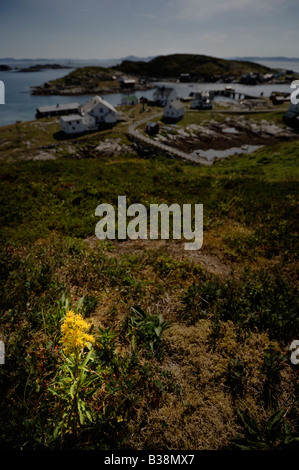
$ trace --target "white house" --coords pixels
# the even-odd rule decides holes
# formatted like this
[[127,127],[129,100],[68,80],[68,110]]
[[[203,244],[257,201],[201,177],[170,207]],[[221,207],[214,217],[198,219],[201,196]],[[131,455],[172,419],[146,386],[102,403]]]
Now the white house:
[[108,102],[99,96],[94,96],[91,100],[84,104],[80,108],[80,113],[83,117],[88,114],[96,118],[96,124],[105,123],[116,123],[118,118],[118,113],[114,107]]
[[197,92],[195,93],[194,93],[192,101],[190,105],[190,109],[212,109],[213,103],[212,97],[211,96],[209,92],[205,92],[199,93],[201,92]]
[[82,116],[73,114],[72,115],[62,116],[60,119],[61,130],[65,133],[67,134],[78,133],[84,132],[86,129],[84,125],[82,120]]
[[119,115],[115,108],[105,100],[99,96],[95,96],[86,103],[79,107],[79,113],[61,117],[60,122],[62,131],[68,134],[73,134],[80,133],[91,130],[97,130],[104,124],[112,125],[116,123]]
[[164,120],[171,121],[177,121],[183,118],[184,114],[184,103],[179,100],[175,100],[173,101],[169,101],[166,105],[163,110],[163,116]]
[[153,94],[153,100],[157,102],[160,106],[164,106],[169,102],[171,102],[177,100],[177,94],[175,89],[163,86],[162,86],[157,88],[157,89]]
[[68,134],[73,134],[82,133],[91,130],[95,130],[98,128],[95,117],[88,115],[83,116],[75,114],[71,115],[65,116],[60,117],[60,122],[62,131]]

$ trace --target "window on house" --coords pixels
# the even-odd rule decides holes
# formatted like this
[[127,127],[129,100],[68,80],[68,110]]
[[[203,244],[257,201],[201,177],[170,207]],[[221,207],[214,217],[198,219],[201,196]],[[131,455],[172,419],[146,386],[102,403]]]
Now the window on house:
[[75,126],[72,126],[72,129],[75,130]]

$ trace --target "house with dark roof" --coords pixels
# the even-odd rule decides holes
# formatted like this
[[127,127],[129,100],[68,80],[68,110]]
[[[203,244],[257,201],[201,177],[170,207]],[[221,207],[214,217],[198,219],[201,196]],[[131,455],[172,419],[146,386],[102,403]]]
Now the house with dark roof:
[[136,80],[131,78],[123,77],[122,76],[119,80],[119,82],[120,88],[127,89],[134,89],[136,84]]
[[66,103],[62,104],[50,105],[41,106],[36,109],[36,118],[50,117],[55,116],[69,115],[74,114],[79,114],[79,104],[77,103]]

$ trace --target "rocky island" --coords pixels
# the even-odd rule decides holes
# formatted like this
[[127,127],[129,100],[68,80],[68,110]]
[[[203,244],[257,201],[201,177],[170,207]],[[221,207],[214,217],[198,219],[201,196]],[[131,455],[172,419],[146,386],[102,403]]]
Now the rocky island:
[[125,75],[120,71],[110,68],[100,67],[84,67],[73,70],[67,75],[52,81],[47,82],[39,86],[32,87],[32,95],[89,95],[115,93],[128,90],[140,91],[152,88],[152,85],[148,84],[146,80],[141,80],[132,75]]
[[17,72],[36,72],[48,69],[72,69],[73,67],[71,66],[63,65],[55,63],[51,64],[37,64],[30,66],[16,69],[19,71]]
[[139,61],[125,60],[114,68],[124,73],[129,74],[133,74],[140,77],[145,77],[149,80],[161,80],[187,82],[210,82],[240,83],[253,85],[263,83],[289,83],[296,78],[296,74],[270,68],[255,62],[245,60],[230,60],[203,55],[193,54],[173,54],[169,55],[161,56],[156,57],[149,61]]
[[48,69],[70,69],[74,67],[63,65],[55,63],[51,63],[49,64],[37,64],[26,67],[12,67],[8,65],[4,64],[0,64],[0,71],[10,71],[12,70],[18,72],[37,72]]
[[[190,82],[214,82],[254,84],[266,83],[287,83],[291,80],[278,71],[254,62],[237,60],[229,60],[194,54],[172,54],[164,56],[159,56],[147,61],[124,60],[119,64],[109,68],[96,66],[92,67],[81,67],[71,71],[68,75],[32,88],[32,95],[69,95],[104,94],[121,92],[130,88],[136,91],[146,90],[152,88],[151,82],[159,80]],[[33,66],[26,69],[31,71],[43,66]]]

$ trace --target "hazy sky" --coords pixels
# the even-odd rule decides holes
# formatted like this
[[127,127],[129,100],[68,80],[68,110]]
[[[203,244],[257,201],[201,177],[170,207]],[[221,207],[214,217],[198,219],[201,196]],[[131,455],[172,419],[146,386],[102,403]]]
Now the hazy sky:
[[124,57],[129,55],[146,56],[180,52],[199,53],[221,57],[242,56],[299,56],[299,0],[0,0],[0,57],[31,58],[62,58],[99,59]]

